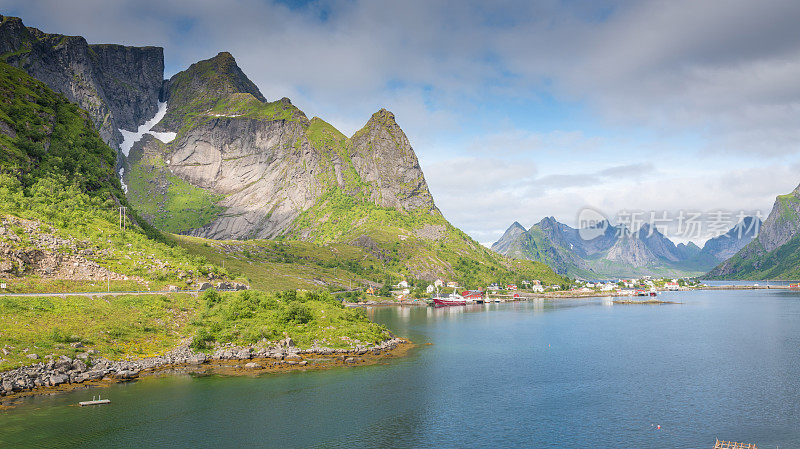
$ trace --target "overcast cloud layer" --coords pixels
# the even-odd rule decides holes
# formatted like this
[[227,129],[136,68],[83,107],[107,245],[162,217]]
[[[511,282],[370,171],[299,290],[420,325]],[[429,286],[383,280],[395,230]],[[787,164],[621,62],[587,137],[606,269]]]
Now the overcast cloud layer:
[[135,45],[157,45],[165,47],[167,76],[225,49],[233,54],[245,72],[270,100],[287,96],[310,116],[322,116],[347,134],[355,132],[380,106],[392,110],[417,151],[436,201],[448,219],[480,241],[492,242],[515,220],[528,227],[547,215],[573,225],[579,208],[593,206],[612,214],[619,210],[759,210],[767,214],[776,195],[791,191],[800,181],[800,114],[800,2],[767,0],[578,1],[402,1],[327,1],[311,2],[98,0],[84,1],[0,1],[1,13],[21,16],[26,24],[48,32],[83,35],[91,42],[114,42]]

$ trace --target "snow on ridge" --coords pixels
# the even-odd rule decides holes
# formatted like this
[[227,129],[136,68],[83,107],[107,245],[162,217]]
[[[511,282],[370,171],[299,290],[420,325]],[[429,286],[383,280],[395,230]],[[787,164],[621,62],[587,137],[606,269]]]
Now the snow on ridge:
[[119,130],[123,136],[123,141],[119,146],[120,151],[127,157],[132,146],[142,138],[146,134],[152,135],[164,143],[169,143],[176,137],[176,133],[172,132],[154,132],[150,130],[163,119],[167,111],[167,102],[159,102],[157,111],[154,117],[138,127],[137,131],[128,131],[120,128]]
[[148,134],[150,134],[164,143],[169,143],[173,140],[174,140],[176,136],[176,132],[162,132],[148,131]]

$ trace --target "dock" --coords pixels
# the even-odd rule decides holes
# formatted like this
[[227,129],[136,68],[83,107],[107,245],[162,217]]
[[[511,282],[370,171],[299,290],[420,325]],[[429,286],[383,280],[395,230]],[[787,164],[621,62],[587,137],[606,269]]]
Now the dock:
[[96,400],[93,396],[93,399],[89,401],[83,401],[79,402],[79,406],[83,406],[100,405],[107,404],[111,403],[110,399],[100,399],[100,396],[97,396]]

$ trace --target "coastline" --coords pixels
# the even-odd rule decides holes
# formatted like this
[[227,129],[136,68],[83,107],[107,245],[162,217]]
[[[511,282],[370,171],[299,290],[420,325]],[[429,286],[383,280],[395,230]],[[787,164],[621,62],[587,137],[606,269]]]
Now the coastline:
[[[553,299],[604,298],[608,297],[619,298],[627,298],[632,296],[617,294],[620,292],[608,291],[578,292],[561,291],[540,293],[517,292],[520,296],[514,299],[506,298],[501,302],[517,302],[535,299]],[[709,286],[685,288],[677,290],[658,290],[659,293],[670,292],[689,292],[697,290],[709,290],[713,291],[728,290],[762,290],[771,289],[792,290],[788,285],[724,285],[720,286]],[[378,301],[370,300],[370,301],[358,303],[348,302],[343,303],[345,307],[354,307],[413,306],[426,307],[430,305],[423,301],[396,301],[388,300]]]
[[233,376],[246,375],[255,376],[263,374],[328,369],[340,366],[360,366],[373,365],[389,359],[405,356],[415,345],[409,340],[394,337],[377,344],[361,346],[351,349],[340,349],[321,347],[306,349],[296,348],[290,338],[282,341],[280,346],[265,348],[224,346],[209,354],[192,350],[187,342],[165,355],[140,359],[113,361],[99,359],[90,364],[83,360],[64,356],[0,373],[0,410],[14,407],[22,398],[95,387],[104,387],[123,382],[129,382],[143,377],[174,374],[225,375]]

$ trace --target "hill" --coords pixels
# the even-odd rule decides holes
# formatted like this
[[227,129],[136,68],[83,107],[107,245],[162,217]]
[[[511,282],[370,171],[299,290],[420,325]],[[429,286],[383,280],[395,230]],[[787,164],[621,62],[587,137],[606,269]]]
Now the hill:
[[777,197],[770,213],[764,222],[757,237],[739,251],[732,257],[717,266],[705,276],[711,279],[744,279],[759,280],[778,279],[795,280],[800,279],[800,185],[790,193]]

